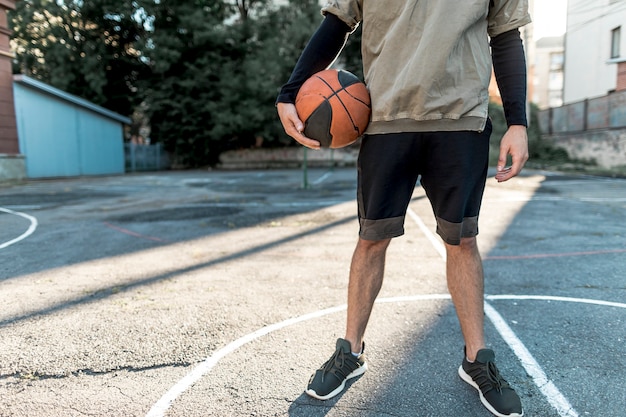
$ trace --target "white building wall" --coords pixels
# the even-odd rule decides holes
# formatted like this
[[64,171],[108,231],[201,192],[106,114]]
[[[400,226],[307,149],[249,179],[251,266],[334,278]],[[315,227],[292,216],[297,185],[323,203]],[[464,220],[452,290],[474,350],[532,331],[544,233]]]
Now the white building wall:
[[530,98],[532,102],[538,105],[541,110],[550,107],[557,107],[563,105],[563,57],[564,53],[563,42],[563,36],[557,37],[550,37],[539,39],[535,44],[535,59],[533,65],[533,85],[532,94]]
[[621,57],[626,56],[626,6],[626,0],[569,0],[568,7],[567,29],[565,45],[564,86],[564,104],[604,95],[616,89],[617,79],[617,64],[611,60],[611,31],[617,27],[622,26]]

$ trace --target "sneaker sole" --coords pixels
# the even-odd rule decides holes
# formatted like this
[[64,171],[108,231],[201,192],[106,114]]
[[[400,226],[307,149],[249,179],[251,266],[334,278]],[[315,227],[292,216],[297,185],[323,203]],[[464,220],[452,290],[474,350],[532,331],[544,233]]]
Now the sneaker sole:
[[362,366],[356,369],[346,377],[346,379],[334,390],[328,394],[323,396],[317,394],[314,390],[310,389],[305,390],[306,394],[314,398],[321,400],[326,400],[331,398],[337,395],[342,392],[345,387],[346,381],[361,375],[367,371],[367,361]]
[[473,387],[478,391],[480,399],[485,408],[493,414],[498,417],[522,417],[524,413],[520,413],[506,414],[502,414],[495,410],[484,397],[482,392],[479,387],[474,381],[469,374],[467,374],[461,366],[459,366],[458,373],[462,380]]

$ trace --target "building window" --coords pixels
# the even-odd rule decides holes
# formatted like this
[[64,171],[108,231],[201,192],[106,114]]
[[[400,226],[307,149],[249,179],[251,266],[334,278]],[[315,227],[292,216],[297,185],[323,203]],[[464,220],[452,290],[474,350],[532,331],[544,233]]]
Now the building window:
[[611,31],[611,58],[619,58],[620,56],[620,46],[621,30],[621,26],[616,28]]
[[564,55],[563,52],[558,52],[554,53],[550,53],[549,57],[550,61],[550,71],[561,71],[563,68],[564,59]]
[[549,73],[548,82],[548,90],[562,90],[563,86],[563,72],[551,72]]

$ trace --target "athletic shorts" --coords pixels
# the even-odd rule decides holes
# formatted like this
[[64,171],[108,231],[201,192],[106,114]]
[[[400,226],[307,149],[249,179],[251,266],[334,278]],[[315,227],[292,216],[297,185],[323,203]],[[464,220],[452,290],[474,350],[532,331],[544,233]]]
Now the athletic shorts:
[[489,151],[489,140],[492,128],[489,120],[484,131],[428,132],[381,134],[365,135],[362,139],[358,162],[358,183],[357,194],[360,229],[359,236],[366,240],[381,240],[403,235],[406,212],[418,179],[423,187],[430,202],[437,222],[437,232],[446,243],[458,246],[462,237],[475,237],[478,233],[478,217],[487,174]]

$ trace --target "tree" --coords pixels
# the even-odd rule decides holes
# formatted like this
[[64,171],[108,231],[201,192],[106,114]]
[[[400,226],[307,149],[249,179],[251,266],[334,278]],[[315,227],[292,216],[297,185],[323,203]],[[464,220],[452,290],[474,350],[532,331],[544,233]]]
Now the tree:
[[90,0],[22,0],[11,17],[15,34],[16,70],[130,117],[137,108],[149,119],[152,141],[161,142],[182,166],[214,165],[224,150],[251,146],[262,139],[265,147],[293,142],[284,133],[275,112],[274,101],[280,87],[287,79],[300,53],[321,19],[318,0],[291,0],[287,6],[279,7],[272,0]]
[[281,84],[287,80],[300,52],[321,18],[316,0],[294,1],[287,7],[276,8],[261,0],[228,2],[192,0],[181,0],[174,3],[156,2],[145,6],[148,13],[154,17],[154,30],[145,46],[146,56],[152,74],[141,85],[151,122],[151,139],[165,144],[167,150],[174,154],[178,163],[184,166],[212,165],[218,162],[220,153],[228,149],[251,146],[260,136],[270,145],[286,138],[278,121],[274,107],[274,101]]
[[147,66],[141,61],[141,53],[135,45],[144,35],[144,23],[137,2],[118,0],[63,1],[43,0],[24,0],[17,2],[15,11],[10,14],[14,35],[13,41],[16,52],[15,72],[30,76],[117,112],[129,116],[136,105],[136,83]]

